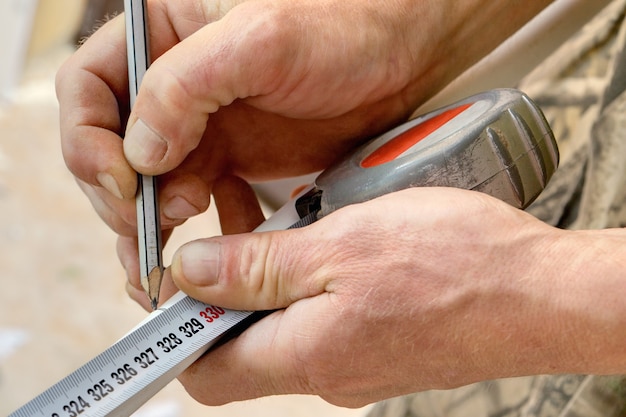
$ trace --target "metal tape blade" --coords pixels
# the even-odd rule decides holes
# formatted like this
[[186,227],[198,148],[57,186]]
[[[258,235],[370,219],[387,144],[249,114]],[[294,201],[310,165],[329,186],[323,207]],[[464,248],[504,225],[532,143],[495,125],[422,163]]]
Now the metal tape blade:
[[9,417],[27,417],[31,416],[62,417],[77,414],[96,417],[128,415],[137,409],[185,369],[219,340],[222,335],[252,314],[248,311],[228,310],[206,304],[186,296],[167,309],[155,313],[146,321],[103,352],[10,415]]

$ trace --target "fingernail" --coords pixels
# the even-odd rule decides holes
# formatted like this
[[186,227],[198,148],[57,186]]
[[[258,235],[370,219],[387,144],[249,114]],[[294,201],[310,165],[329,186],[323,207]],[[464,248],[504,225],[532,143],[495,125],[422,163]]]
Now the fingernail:
[[179,261],[184,278],[188,283],[197,286],[209,286],[217,284],[220,259],[221,245],[213,241],[197,241],[185,245],[181,248]]
[[163,214],[167,217],[173,220],[180,219],[187,219],[200,213],[200,211],[183,197],[177,196],[168,201],[165,205],[163,209]]
[[120,199],[124,198],[121,192],[118,184],[114,178],[110,173],[102,172],[97,174],[96,178],[99,184],[108,191],[116,197]]
[[164,157],[168,149],[167,142],[154,131],[147,126],[141,119],[138,119],[132,127],[127,132],[124,139],[124,150],[127,160],[132,164],[136,166],[141,166],[150,167],[159,163]]

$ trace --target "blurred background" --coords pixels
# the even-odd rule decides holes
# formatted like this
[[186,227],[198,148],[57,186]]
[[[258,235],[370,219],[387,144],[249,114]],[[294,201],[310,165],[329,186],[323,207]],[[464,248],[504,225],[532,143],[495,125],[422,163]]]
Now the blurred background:
[[[127,297],[124,289],[125,275],[115,255],[115,236],[97,216],[65,167],[60,150],[58,108],[54,88],[56,70],[75,49],[78,40],[90,34],[93,27],[107,16],[123,9],[123,0],[1,0],[0,5],[0,32],[4,40],[0,45],[0,216],[0,346],[0,415],[7,415],[108,347],[146,316],[145,312]],[[136,415],[163,417],[192,416],[303,416],[362,416],[363,411],[334,407],[314,396],[280,396],[212,408],[199,405],[189,398],[178,382],[174,381],[144,406]],[[220,234],[215,212],[211,210],[177,232],[164,255],[169,260],[172,248],[195,237]]]
[[[71,55],[80,39],[90,34],[96,25],[123,8],[123,0],[0,0],[0,124],[0,266],[0,415],[7,415],[111,345],[147,315],[127,297],[124,289],[126,277],[115,255],[115,235],[101,222],[65,167],[60,149],[58,109],[53,80],[60,65]],[[555,133],[561,152],[561,166],[545,191],[546,211],[535,208],[534,214],[553,225],[589,227],[568,213],[578,214],[577,200],[591,184],[584,170],[591,158],[590,143],[595,116],[601,113],[606,87],[625,78],[614,76],[615,63],[622,62],[626,31],[619,28],[626,12],[626,0],[557,0],[539,17],[417,111],[424,112],[479,91],[497,87],[518,87],[540,103]],[[135,414],[139,416],[174,417],[182,416],[331,417],[365,416],[365,409],[353,410],[334,407],[313,396],[280,396],[216,407],[202,407],[190,399],[175,380]],[[168,264],[173,248],[195,238],[221,233],[213,207],[177,230],[164,252]],[[281,204],[293,187],[310,181],[307,177],[256,187],[270,211]],[[593,216],[612,204],[594,196],[598,210],[587,210]],[[623,152],[605,152],[620,158]]]

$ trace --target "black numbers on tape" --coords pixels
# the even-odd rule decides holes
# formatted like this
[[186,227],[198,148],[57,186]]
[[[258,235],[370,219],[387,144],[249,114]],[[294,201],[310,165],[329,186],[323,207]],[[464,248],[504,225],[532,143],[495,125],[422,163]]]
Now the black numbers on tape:
[[111,376],[119,385],[122,385],[128,381],[130,381],[133,377],[137,375],[137,371],[128,364],[126,364],[122,367],[118,368],[118,370],[112,373]]
[[190,338],[206,327],[196,318],[192,318],[190,321],[186,322],[181,326],[179,327],[179,331],[183,333],[187,338]]
[[[85,412],[85,409],[90,407],[90,404],[86,401],[80,396],[75,401],[71,401],[67,404],[62,407],[68,417],[76,417]],[[60,417],[58,413],[54,413],[51,417]]]
[[[49,417],[78,417],[91,407],[90,401],[100,402],[106,399],[111,393],[115,392],[115,386],[124,385],[138,375],[140,369],[147,369],[159,361],[161,355],[156,353],[152,347],[148,347],[132,359],[137,368],[126,363],[110,374],[110,380],[102,379],[94,385],[90,385],[83,393],[84,397],[79,396],[58,408],[62,411],[53,413]],[[169,353],[184,343],[184,339],[191,339],[208,325],[200,320],[211,323],[226,312],[221,308],[210,306],[199,313],[201,319],[191,318],[178,327],[179,336],[173,332],[156,341],[156,347],[160,348],[163,353]]]
[[161,340],[157,342],[157,346],[161,348],[165,353],[169,353],[184,342],[173,333],[171,333],[165,337]]
[[114,390],[113,386],[112,386],[103,379],[92,387],[87,390],[87,393],[92,396],[95,401],[100,401],[110,393],[112,393]]
[[138,356],[134,358],[134,362],[138,364],[142,368],[147,368],[151,365],[155,363],[159,358],[154,352],[152,348],[148,348]]

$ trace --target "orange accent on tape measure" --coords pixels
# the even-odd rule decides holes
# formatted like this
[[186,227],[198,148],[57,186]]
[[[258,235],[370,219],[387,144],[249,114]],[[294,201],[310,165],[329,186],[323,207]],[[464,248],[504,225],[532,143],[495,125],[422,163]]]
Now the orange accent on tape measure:
[[413,127],[397,136],[377,149],[361,161],[362,168],[369,168],[389,162],[393,160],[420,141],[471,106],[474,103],[468,103],[448,110]]

